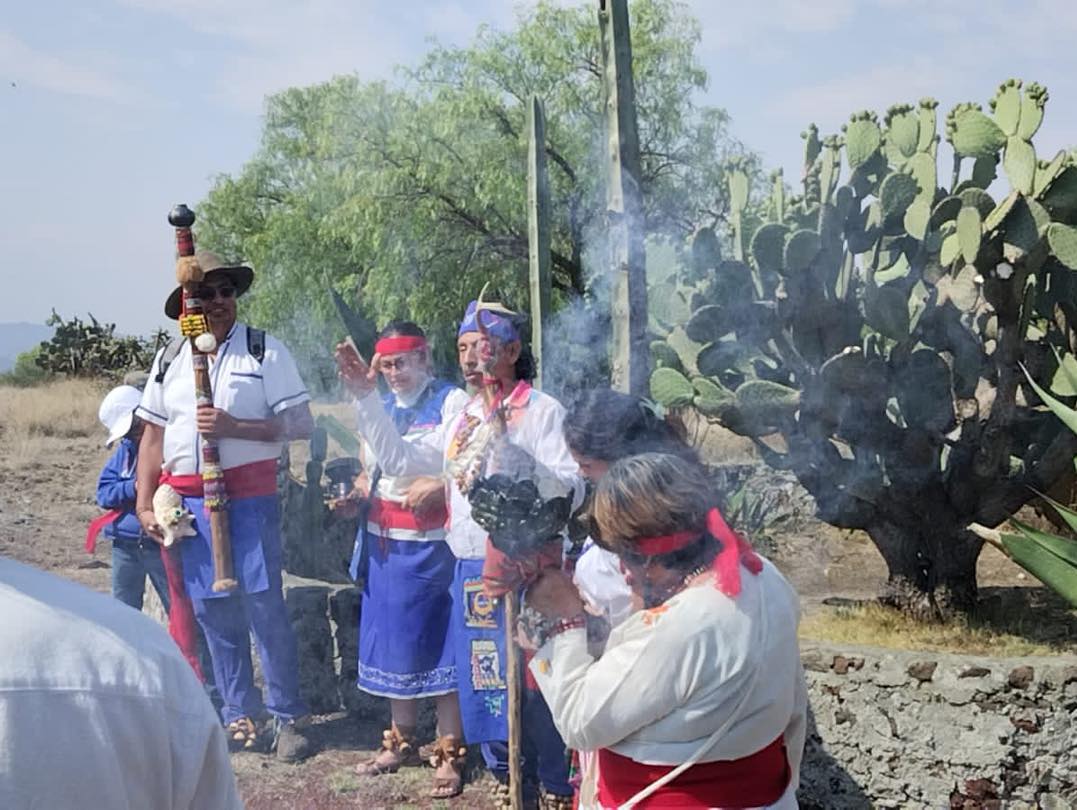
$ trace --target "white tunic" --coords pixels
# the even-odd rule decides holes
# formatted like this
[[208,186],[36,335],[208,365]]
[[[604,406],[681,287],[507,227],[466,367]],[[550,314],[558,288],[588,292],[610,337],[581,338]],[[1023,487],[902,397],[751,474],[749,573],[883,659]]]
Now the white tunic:
[[0,808],[75,808],[119,810],[239,810],[243,805],[238,795],[222,727],[200,683],[168,634],[148,617],[110,597],[5,558],[0,558],[0,739]]
[[708,576],[656,608],[637,612],[612,631],[601,658],[595,660],[588,652],[585,629],[571,630],[555,636],[536,652],[530,666],[566,745],[582,750],[606,748],[641,763],[676,766],[693,756],[708,738],[728,722],[729,727],[701,758],[702,762],[740,759],[753,754],[783,735],[793,776],[791,787],[775,807],[795,807],[795,792],[806,733],[807,693],[796,640],[800,604],[795,591],[768,560],[758,577],[743,570],[741,593],[734,600],[722,594]]
[[[265,353],[261,363],[247,351],[247,326],[236,323],[214,356],[209,356],[209,370],[215,406],[238,419],[267,419],[291,407],[309,401],[310,397],[289,351],[279,340],[267,334],[265,338]],[[164,427],[163,468],[177,476],[201,472],[201,438],[196,429],[196,408],[190,343],[185,343],[168,368],[163,381],[159,384],[156,379],[163,349],[156,356],[136,415],[148,422]],[[228,469],[253,462],[279,458],[284,443],[223,438],[218,443],[222,468]]]
[[[430,468],[424,472],[401,475],[390,475],[382,466],[375,494],[378,498],[402,504],[410,486],[421,476],[442,476],[443,466],[440,458],[435,458]],[[454,387],[446,396],[440,409],[441,417],[439,425],[416,425],[409,429],[403,439],[409,443],[423,442],[443,425],[452,422],[468,403],[469,399],[467,393]],[[367,528],[376,535],[399,540],[436,540],[445,539],[445,530],[412,531],[405,529],[383,527],[371,522]],[[380,465],[376,451],[365,439],[362,443],[361,457],[365,469],[369,471]]]
[[[357,401],[359,431],[376,455],[385,474],[397,476],[430,474],[431,469],[445,472],[447,451],[458,424],[468,415],[481,418],[484,412],[482,397],[473,397],[457,418],[444,423],[420,441],[403,441],[385,411],[376,391]],[[578,467],[568,450],[563,435],[564,408],[556,399],[533,389],[527,405],[508,427],[508,440],[526,451],[573,494],[573,509],[582,501],[583,487],[578,475]],[[450,520],[447,540],[455,556],[460,559],[481,559],[485,557],[487,532],[472,519],[469,500],[454,483],[450,485]]]

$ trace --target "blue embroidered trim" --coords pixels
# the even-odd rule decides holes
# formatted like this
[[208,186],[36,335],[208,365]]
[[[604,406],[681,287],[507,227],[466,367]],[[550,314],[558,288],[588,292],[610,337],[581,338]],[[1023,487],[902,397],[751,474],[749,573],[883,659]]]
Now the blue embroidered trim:
[[384,671],[367,665],[360,661],[358,665],[357,685],[361,688],[369,687],[401,694],[420,696],[429,693],[444,693],[457,690],[456,666],[440,667],[430,671],[415,673],[396,673]]

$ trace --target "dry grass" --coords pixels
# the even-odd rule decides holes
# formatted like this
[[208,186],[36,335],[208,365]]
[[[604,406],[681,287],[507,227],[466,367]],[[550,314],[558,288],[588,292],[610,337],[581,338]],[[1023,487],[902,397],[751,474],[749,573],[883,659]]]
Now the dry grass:
[[21,388],[0,386],[0,432],[5,442],[17,442],[38,437],[76,438],[93,436],[103,430],[97,419],[98,406],[108,387],[103,382],[82,380],[63,380],[35,387]]
[[[805,617],[800,626],[800,635],[803,639],[919,651],[949,652],[1004,657],[1068,654],[1077,653],[1077,613],[1053,604],[1050,609],[1038,608],[1018,610],[999,602],[994,605],[988,604],[971,617],[938,624],[922,623],[879,605],[871,604],[854,607],[820,610]],[[1035,590],[1021,588],[1014,591],[1030,591]]]

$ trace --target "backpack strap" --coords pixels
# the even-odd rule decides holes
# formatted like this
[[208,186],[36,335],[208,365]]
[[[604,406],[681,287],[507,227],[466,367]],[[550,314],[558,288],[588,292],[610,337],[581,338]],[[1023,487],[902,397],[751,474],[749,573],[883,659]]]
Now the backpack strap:
[[[162,355],[157,374],[153,380],[157,383],[162,383],[169,367],[178,355],[187,341],[186,337],[181,336],[173,339],[166,346]],[[248,327],[247,332],[247,349],[260,365],[263,362],[266,348],[266,330]]]
[[262,364],[265,355],[266,341],[265,342],[266,334],[265,330],[249,327],[247,329],[247,347],[248,353],[254,357],[259,364]]
[[162,383],[169,367],[178,355],[187,341],[186,337],[181,336],[173,339],[167,344],[162,353],[159,364],[157,373],[154,379],[155,383]]

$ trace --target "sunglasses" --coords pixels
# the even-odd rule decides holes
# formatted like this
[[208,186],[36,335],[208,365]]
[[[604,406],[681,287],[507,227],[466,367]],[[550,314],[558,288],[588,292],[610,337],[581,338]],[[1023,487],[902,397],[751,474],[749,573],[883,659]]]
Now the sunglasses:
[[234,298],[236,294],[236,287],[229,285],[205,285],[198,288],[196,292],[197,296],[200,300],[210,301],[214,300],[218,297],[225,300]]

